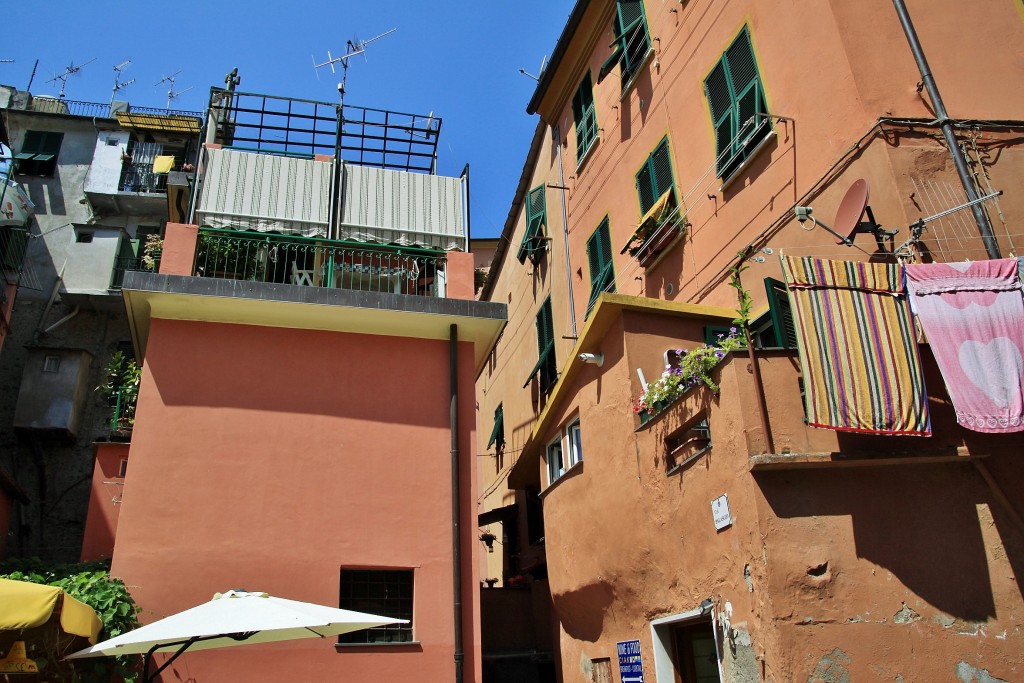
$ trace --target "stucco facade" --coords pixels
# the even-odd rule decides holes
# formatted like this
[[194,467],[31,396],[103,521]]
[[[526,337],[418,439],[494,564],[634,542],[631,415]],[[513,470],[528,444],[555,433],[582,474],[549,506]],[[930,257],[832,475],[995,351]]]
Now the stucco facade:
[[[480,450],[492,455],[484,473],[481,527],[498,537],[516,529],[504,580],[522,572],[552,598],[561,681],[618,680],[617,644],[637,640],[647,681],[687,681],[703,672],[723,681],[1016,679],[1022,652],[1020,572],[1024,535],[1019,506],[1022,480],[1014,434],[985,438],[956,426],[942,382],[922,345],[935,433],[929,438],[839,435],[804,425],[798,356],[761,338],[779,339],[770,282],[783,280],[778,254],[859,261],[896,262],[892,250],[910,244],[912,259],[948,262],[987,257],[969,208],[929,222],[918,240],[907,243],[913,222],[965,204],[964,193],[892,2],[873,0],[862,4],[578,2],[527,110],[541,118],[482,299],[509,303],[509,325],[477,383]],[[1019,254],[1024,198],[1013,189],[1024,175],[1020,93],[995,86],[1021,76],[1012,48],[1024,35],[1020,3],[986,1],[973,6],[969,31],[953,5],[908,2],[975,186],[984,203],[1001,255]],[[752,357],[736,351],[715,371],[721,393],[697,388],[646,424],[632,413],[642,380],[660,377],[668,349],[694,349],[739,314],[733,280],[749,293],[757,343]],[[730,160],[718,138],[706,84],[736,45],[749,46],[763,107],[750,120],[770,121]],[[645,210],[641,175],[659,147],[667,147],[677,226],[653,255],[634,248]],[[859,233],[848,247],[827,233],[850,186],[867,179],[874,218],[893,238]],[[617,5],[642,6],[650,48],[622,79],[630,55],[615,63]],[[541,501],[544,532],[530,541],[522,525],[502,524],[495,512],[525,499]],[[679,467],[668,455],[684,432],[706,416],[711,447]],[[606,224],[613,276],[595,296],[594,234]],[[531,238],[534,190],[546,198],[542,248],[520,259]],[[579,433],[579,454],[551,470],[548,445],[559,442],[563,458]],[[716,530],[711,501],[727,494],[732,523]],[[486,424],[501,406],[505,443],[488,445]],[[547,340],[558,374],[548,383],[537,365]],[[714,671],[702,671],[696,652],[713,644]],[[554,334],[537,337],[549,301]],[[813,206],[814,221],[797,221],[795,206]],[[541,551],[545,560],[521,567],[521,557]],[[592,113],[585,116],[587,78],[592,84]],[[581,361],[580,354],[603,355],[602,364]]]

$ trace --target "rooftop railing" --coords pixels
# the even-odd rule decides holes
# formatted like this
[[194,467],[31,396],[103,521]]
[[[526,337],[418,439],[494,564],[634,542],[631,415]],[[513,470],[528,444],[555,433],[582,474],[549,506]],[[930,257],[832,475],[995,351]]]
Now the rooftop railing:
[[36,112],[71,115],[93,118],[116,118],[117,112],[151,114],[169,116],[187,116],[203,119],[203,112],[145,107],[128,106],[126,109],[122,104],[115,108],[109,104],[61,99],[37,96],[33,98],[29,109]]
[[201,229],[198,237],[193,273],[198,276],[251,281],[427,296],[445,297],[446,256],[444,251],[396,246],[372,245],[316,238],[207,229]]

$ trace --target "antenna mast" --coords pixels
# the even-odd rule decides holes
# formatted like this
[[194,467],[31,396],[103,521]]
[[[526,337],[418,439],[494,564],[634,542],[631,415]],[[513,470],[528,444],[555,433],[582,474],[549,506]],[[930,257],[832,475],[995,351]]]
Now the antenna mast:
[[120,79],[122,72],[130,66],[131,62],[130,58],[113,67],[115,74],[115,82],[112,89],[111,104],[112,104],[118,91],[134,83],[136,79],[131,79],[122,83]]
[[96,60],[95,57],[77,66],[74,65],[73,61],[67,66],[62,74],[56,75],[46,83],[52,83],[59,80],[61,83],[61,88],[59,94],[59,99],[65,99],[65,88],[68,78],[79,73],[83,67]]
[[346,54],[335,59],[328,50],[328,60],[319,64],[313,59],[315,72],[319,78],[318,69],[325,66],[330,66],[332,73],[336,73],[335,64],[341,63],[343,70],[343,79],[338,85],[340,100],[340,106],[343,111],[347,80],[347,74],[350,58],[359,54],[364,54],[368,44],[397,31],[396,27],[365,41],[360,41],[356,36],[346,42]]
[[167,93],[167,103],[166,108],[169,112],[171,106],[171,102],[182,94],[192,89],[193,85],[179,91],[174,90],[176,78],[183,71],[179,69],[180,70],[168,76],[164,76],[155,86],[159,86],[165,83],[169,83],[170,87]]

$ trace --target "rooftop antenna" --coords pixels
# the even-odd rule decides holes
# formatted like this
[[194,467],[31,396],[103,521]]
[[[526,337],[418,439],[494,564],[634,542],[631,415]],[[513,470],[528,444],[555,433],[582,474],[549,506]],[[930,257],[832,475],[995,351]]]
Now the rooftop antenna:
[[115,74],[115,82],[112,91],[111,102],[112,104],[117,92],[122,89],[134,83],[136,79],[131,79],[122,83],[120,79],[123,72],[132,63],[130,58],[113,67]]
[[169,83],[170,87],[167,93],[167,103],[166,108],[169,112],[171,106],[171,102],[177,98],[182,94],[192,89],[193,85],[179,91],[175,91],[175,83],[177,76],[183,71],[179,69],[179,71],[175,72],[169,76],[165,76],[155,85],[159,86],[165,83]]
[[520,68],[518,71],[522,74],[525,75],[538,82],[543,74],[547,64],[547,54],[542,59],[542,60],[538,74],[536,76],[528,72],[524,68]]
[[67,66],[62,74],[56,75],[46,83],[52,83],[59,80],[61,82],[61,86],[58,98],[63,100],[65,97],[65,89],[68,78],[79,73],[83,67],[96,60],[95,57],[77,66],[74,65],[73,61]]
[[333,58],[328,50],[328,61],[317,64],[314,56],[313,61],[314,70],[319,80],[318,69],[325,66],[330,66],[332,73],[336,73],[335,64],[341,63],[343,70],[343,80],[337,85],[340,97],[340,105],[343,110],[349,64],[350,57],[365,53],[367,45],[396,31],[397,27],[362,42],[356,37],[347,41],[345,55]]

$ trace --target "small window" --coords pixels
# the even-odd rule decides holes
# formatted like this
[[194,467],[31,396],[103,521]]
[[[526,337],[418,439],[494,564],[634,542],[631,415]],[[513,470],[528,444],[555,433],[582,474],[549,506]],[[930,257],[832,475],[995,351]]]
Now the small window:
[[22,175],[39,176],[52,176],[55,170],[64,133],[43,131],[26,131],[21,150],[16,156],[18,164],[17,173]]
[[642,0],[616,0],[616,13],[613,28],[615,39],[612,48],[612,53],[601,66],[598,77],[599,84],[616,65],[621,65],[621,79],[622,89],[625,90],[629,85],[650,51],[650,42]]
[[56,355],[48,355],[44,357],[43,372],[48,373],[55,373],[59,372],[60,366],[60,356]]
[[587,251],[591,281],[591,294],[587,308],[588,315],[602,292],[615,292],[615,277],[612,260],[612,254],[609,231],[609,221],[606,216],[587,243]]
[[665,438],[665,461],[667,474],[672,474],[710,450],[712,446],[709,421],[706,412],[702,412],[685,426]]
[[125,458],[120,460],[118,475],[119,478],[125,478],[128,464],[128,459]]
[[554,347],[553,318],[550,298],[548,298],[538,312],[536,320],[538,347],[538,360],[524,384],[524,389],[535,377],[539,378],[541,394],[546,395],[554,385],[557,380],[557,368]]
[[90,231],[76,231],[76,243],[92,243],[94,238],[94,233]]
[[339,607],[345,609],[398,619],[406,619],[408,623],[390,625],[361,630],[339,636],[338,642],[344,644],[408,643],[413,641],[413,570],[394,570],[340,569],[340,594]]
[[549,485],[554,483],[570,469],[583,460],[580,423],[577,419],[560,432],[558,438],[547,445],[546,452],[546,460],[548,471]]
[[546,249],[548,237],[546,235],[546,206],[545,187],[543,184],[530,191],[526,201],[527,221],[526,231],[516,258],[523,264],[528,257],[535,265]]
[[588,72],[581,83],[573,99],[572,105],[576,137],[576,152],[577,164],[581,163],[597,139],[598,133],[593,93],[593,86],[590,72]]
[[748,28],[744,27],[738,36],[722,56],[705,80],[705,92],[710,108],[716,139],[716,167],[718,176],[724,180],[730,177],[763,139],[771,133],[771,126],[762,84],[759,75]]

